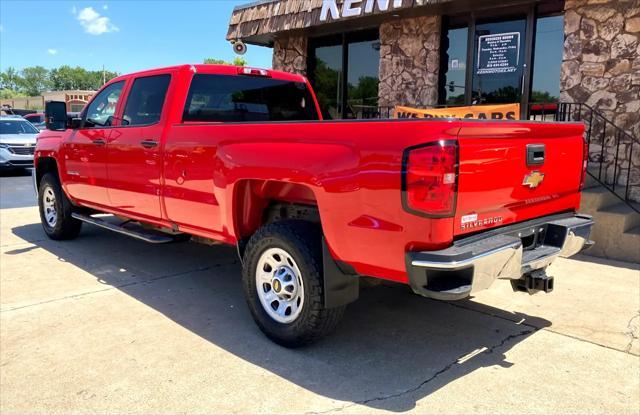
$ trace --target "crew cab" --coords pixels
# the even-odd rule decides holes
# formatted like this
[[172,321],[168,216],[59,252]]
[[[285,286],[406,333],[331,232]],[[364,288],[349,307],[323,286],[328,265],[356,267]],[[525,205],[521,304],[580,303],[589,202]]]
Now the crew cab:
[[323,120],[314,92],[305,77],[278,71],[222,65],[184,65],[124,75],[107,82],[78,117],[68,121],[63,103],[46,103],[47,129],[40,134],[36,148],[34,178],[44,233],[56,240],[76,238],[85,222],[156,244],[183,240],[234,245],[241,260],[244,293],[253,318],[262,331],[275,342],[291,347],[310,343],[333,330],[347,305],[358,298],[360,279],[365,276],[406,284],[418,295],[441,300],[460,300],[489,287],[497,279],[509,279],[515,291],[552,291],[553,279],[544,271],[555,258],[572,256],[588,246],[592,218],[577,213],[587,163],[582,124],[444,119],[341,121]]

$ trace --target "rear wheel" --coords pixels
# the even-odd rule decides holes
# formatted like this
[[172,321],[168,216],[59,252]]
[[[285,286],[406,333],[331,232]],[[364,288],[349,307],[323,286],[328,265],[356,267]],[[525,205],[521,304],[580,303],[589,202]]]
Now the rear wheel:
[[273,341],[286,347],[297,347],[312,343],[330,332],[337,326],[345,307],[326,309],[323,302],[322,260],[321,235],[316,225],[309,222],[294,220],[271,223],[257,231],[252,237],[246,247],[243,264],[243,285],[246,299],[252,315],[260,329]]
[[73,206],[64,193],[56,175],[52,173],[46,173],[42,178],[39,185],[38,200],[41,222],[44,230],[48,237],[55,240],[73,239],[78,235],[81,229],[82,222],[72,217]]

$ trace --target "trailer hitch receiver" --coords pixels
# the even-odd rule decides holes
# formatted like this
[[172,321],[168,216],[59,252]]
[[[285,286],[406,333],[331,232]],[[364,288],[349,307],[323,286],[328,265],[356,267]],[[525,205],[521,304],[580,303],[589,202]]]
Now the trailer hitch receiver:
[[554,285],[554,277],[547,275],[545,269],[536,269],[524,275],[523,278],[515,280],[511,280],[512,287],[514,291],[528,292],[530,295],[540,291],[544,291],[546,293],[553,291]]

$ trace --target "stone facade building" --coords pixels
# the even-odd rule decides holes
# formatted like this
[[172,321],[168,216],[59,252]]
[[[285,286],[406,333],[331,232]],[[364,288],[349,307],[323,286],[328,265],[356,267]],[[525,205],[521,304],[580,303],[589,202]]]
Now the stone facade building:
[[[235,8],[231,17],[227,38],[251,44],[273,47],[273,68],[306,75],[316,90],[325,118],[361,118],[386,115],[396,105],[420,107],[514,103],[520,105],[520,119],[547,119],[556,115],[590,122],[590,160],[595,163],[603,162],[604,180],[626,186],[629,176],[634,200],[640,199],[640,0],[486,0],[473,2],[464,0],[264,0]],[[568,115],[564,103],[576,103]]]

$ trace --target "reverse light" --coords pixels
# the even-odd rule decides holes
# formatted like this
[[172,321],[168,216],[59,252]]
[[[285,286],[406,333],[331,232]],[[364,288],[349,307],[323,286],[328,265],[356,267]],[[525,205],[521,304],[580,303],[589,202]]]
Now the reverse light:
[[264,69],[255,68],[247,67],[238,67],[238,74],[245,75],[253,76],[257,76],[270,77],[269,71]]
[[421,146],[413,147],[405,150],[403,157],[402,194],[403,205],[406,210],[423,216],[445,217],[454,215],[457,186],[457,145],[455,141],[447,140],[440,141]]

